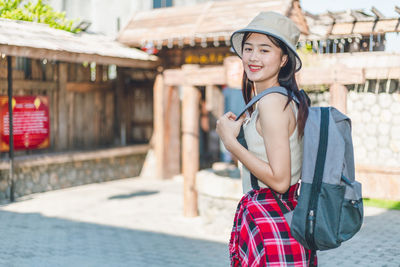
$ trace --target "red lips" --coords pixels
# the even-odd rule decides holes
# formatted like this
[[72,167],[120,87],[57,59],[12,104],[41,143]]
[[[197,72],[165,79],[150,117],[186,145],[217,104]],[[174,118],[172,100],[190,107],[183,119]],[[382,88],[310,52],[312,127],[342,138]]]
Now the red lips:
[[256,72],[260,71],[262,67],[258,65],[248,65],[250,71],[252,72]]

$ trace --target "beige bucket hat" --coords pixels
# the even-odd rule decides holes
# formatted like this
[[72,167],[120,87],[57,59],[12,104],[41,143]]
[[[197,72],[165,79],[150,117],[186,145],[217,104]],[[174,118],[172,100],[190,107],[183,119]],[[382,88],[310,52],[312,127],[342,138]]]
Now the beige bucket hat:
[[299,39],[300,31],[292,20],[285,16],[281,14],[274,12],[261,12],[244,28],[236,31],[232,34],[231,39],[231,43],[234,50],[237,55],[241,58],[242,56],[242,44],[243,38],[246,32],[252,32],[266,34],[276,38],[282,41],[296,57],[296,71],[300,70],[302,65],[301,60],[299,56],[296,51],[296,45]]

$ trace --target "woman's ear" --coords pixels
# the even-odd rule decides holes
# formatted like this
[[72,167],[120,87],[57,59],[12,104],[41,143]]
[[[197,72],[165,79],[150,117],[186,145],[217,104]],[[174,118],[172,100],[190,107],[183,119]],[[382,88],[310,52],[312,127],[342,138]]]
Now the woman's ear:
[[284,54],[281,59],[281,63],[280,66],[281,68],[285,66],[287,63],[288,59],[288,55],[286,54]]

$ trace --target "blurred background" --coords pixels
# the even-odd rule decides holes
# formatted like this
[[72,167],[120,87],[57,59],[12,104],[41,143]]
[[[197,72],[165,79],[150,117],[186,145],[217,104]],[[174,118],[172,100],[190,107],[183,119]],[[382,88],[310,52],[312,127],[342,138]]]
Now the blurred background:
[[[6,266],[102,265],[107,266],[226,266],[228,261],[226,246],[236,205],[243,194],[237,162],[222,145],[215,131],[216,119],[227,111],[238,113],[244,106],[241,90],[242,65],[231,49],[230,36],[232,32],[247,25],[260,11],[275,11],[290,17],[302,32],[297,48],[304,65],[296,77],[300,87],[306,90],[314,106],[334,106],[351,118],[356,166],[356,179],[362,183],[364,202],[379,209],[368,209],[364,235],[340,251],[322,256],[323,266],[385,266],[359,252],[358,263],[343,260],[339,255],[356,252],[357,247],[368,249],[373,240],[381,239],[384,262],[389,266],[399,266],[400,250],[392,251],[390,242],[399,242],[383,234],[373,235],[374,229],[399,229],[400,215],[395,209],[400,209],[400,6],[398,1],[390,0],[319,1],[315,0],[196,0],[144,0],[140,1],[70,0],[28,1],[0,0],[0,162],[0,216],[5,222],[0,230],[11,244],[0,258]],[[180,249],[177,258],[166,252],[171,247]],[[197,254],[184,249],[191,246],[199,249]],[[381,220],[391,222],[384,226],[380,225]]]

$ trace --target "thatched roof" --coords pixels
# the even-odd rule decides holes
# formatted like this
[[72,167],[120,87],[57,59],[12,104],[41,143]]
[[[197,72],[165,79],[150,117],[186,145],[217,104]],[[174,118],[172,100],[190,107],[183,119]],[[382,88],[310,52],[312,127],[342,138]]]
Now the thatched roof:
[[370,14],[361,9],[347,10],[348,11],[330,12],[316,15],[306,12],[305,14],[310,30],[310,34],[307,39],[315,39],[336,38],[367,35],[372,34],[391,32],[400,32],[400,26],[399,24],[400,18],[388,18],[382,15],[376,8],[372,8],[372,13]]
[[232,0],[230,1],[212,1],[196,5],[165,8],[136,13],[128,24],[120,33],[117,39],[124,44],[135,47],[143,46],[146,42],[151,42],[158,46],[189,45],[195,45],[195,43],[220,42],[228,42],[232,32],[247,25],[260,11],[274,11],[288,16],[295,21],[303,34],[307,34],[308,30],[307,25],[299,4],[299,0]]
[[120,43],[105,36],[96,34],[82,33],[75,34],[61,30],[54,29],[44,24],[4,19],[0,19],[0,53],[8,55],[35,58],[41,58],[51,60],[56,60],[70,62],[96,62],[99,64],[113,64],[121,66],[144,68],[151,68],[157,66],[157,57],[149,55],[141,50],[130,48]]

